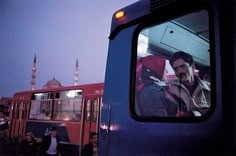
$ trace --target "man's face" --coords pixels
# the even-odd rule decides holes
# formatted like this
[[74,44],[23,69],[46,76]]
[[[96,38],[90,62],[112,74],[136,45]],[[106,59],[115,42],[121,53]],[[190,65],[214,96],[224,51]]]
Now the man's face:
[[92,143],[92,144],[96,145],[97,143],[97,137],[98,136],[94,135],[90,138],[90,140]]
[[189,63],[186,62],[182,59],[177,59],[177,60],[173,62],[173,68],[177,77],[179,78],[179,80],[185,83],[189,83],[194,81],[194,72],[195,66],[193,65],[190,66]]
[[52,136],[55,137],[57,133],[57,131],[56,130],[52,130],[51,133]]
[[27,134],[26,133],[26,137],[27,141],[31,141],[32,139],[31,135]]

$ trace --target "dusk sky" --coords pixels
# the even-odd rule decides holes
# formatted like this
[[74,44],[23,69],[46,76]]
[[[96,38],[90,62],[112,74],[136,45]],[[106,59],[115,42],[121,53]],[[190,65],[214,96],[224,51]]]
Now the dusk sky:
[[108,38],[110,31],[112,14],[117,10],[139,0],[10,0],[1,0],[0,3],[0,87],[0,97],[11,97],[15,92],[19,91],[30,90],[31,86],[31,80],[33,60],[35,53],[37,58],[36,73],[36,89],[41,89],[47,82],[55,77],[64,86],[73,85],[76,60],[78,57],[79,63],[79,83],[82,84],[104,82],[106,61],[108,48]]

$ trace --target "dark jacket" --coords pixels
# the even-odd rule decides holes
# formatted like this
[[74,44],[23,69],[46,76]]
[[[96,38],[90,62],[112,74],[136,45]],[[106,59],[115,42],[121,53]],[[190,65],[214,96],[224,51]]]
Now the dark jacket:
[[161,117],[172,116],[172,117],[176,116],[177,109],[177,105],[178,106],[176,102],[169,92],[167,90],[168,87],[166,86],[161,86],[155,83],[153,83],[143,87],[143,88],[139,94],[136,105],[136,112],[138,115],[145,116],[157,116]]
[[[45,154],[48,149],[49,149],[51,142],[51,135],[46,135],[48,136],[44,136],[42,143],[41,150],[41,154]],[[56,136],[57,144],[57,152],[60,153],[60,140],[59,136]]]
[[90,141],[89,143],[85,145],[82,151],[81,156],[93,156],[93,145]]
[[197,83],[197,85],[195,89],[194,90],[192,95],[185,85],[181,84],[179,80],[177,79],[173,79],[169,80],[170,86],[168,90],[168,91],[174,95],[176,95],[178,98],[183,100],[186,106],[186,111],[190,112],[197,111],[201,114],[201,115],[206,113],[209,109],[211,105],[211,94],[210,83],[202,80],[198,77],[195,76],[194,78]]
[[163,77],[162,76],[156,72],[155,72],[144,66],[141,67],[139,67],[140,71],[138,71],[136,79],[137,79],[136,84],[135,111],[137,115],[142,116],[150,117],[154,116],[165,117],[169,116],[172,117],[176,116],[178,105],[176,101],[173,96],[172,96],[168,90],[168,87],[165,82],[160,81],[159,77]]
[[36,147],[36,140],[32,139],[32,141],[28,141],[25,139],[23,139],[19,145],[19,154],[21,154],[25,156],[28,155],[30,156],[35,154],[37,150]]

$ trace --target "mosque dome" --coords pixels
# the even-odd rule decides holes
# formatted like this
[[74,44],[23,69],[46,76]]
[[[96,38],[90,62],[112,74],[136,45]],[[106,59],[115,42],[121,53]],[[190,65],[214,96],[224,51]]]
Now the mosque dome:
[[54,78],[53,79],[48,81],[43,87],[43,89],[52,88],[57,88],[62,87],[61,83],[57,80]]

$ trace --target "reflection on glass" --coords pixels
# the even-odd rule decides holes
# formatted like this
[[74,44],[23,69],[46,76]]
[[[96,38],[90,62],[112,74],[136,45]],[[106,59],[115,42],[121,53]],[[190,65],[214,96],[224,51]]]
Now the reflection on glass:
[[89,121],[90,120],[91,106],[91,101],[89,100],[87,100],[86,111],[86,121]]
[[97,111],[98,107],[98,100],[94,100],[93,107],[93,121],[95,122],[97,119],[97,115],[98,109]]
[[136,75],[135,114],[139,116],[152,117],[199,117],[205,114],[209,109],[211,105],[210,96],[211,91],[210,82],[210,58],[208,12],[202,9],[201,11],[190,14],[161,24],[153,25],[142,30],[139,35],[138,39],[137,52]]
[[46,120],[68,121],[74,121],[72,122],[80,121],[81,115],[82,92],[82,91],[83,90],[65,90],[67,91],[62,91],[54,93],[53,92],[41,93],[36,93],[32,95],[31,105],[30,110],[29,119],[34,119],[41,120],[39,119]]

